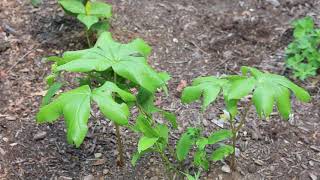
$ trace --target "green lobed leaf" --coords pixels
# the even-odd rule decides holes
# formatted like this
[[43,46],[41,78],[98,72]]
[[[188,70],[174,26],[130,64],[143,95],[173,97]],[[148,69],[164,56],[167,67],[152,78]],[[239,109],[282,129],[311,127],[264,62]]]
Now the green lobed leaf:
[[253,99],[252,99],[256,108],[257,112],[260,117],[265,116],[265,117],[269,117],[269,116],[272,112],[273,111],[274,97],[273,84],[267,83],[261,83],[254,91],[253,95]]
[[63,55],[63,58],[68,58],[69,62],[57,67],[57,71],[61,71],[64,70],[74,72],[87,72],[95,70],[98,71],[103,71],[111,67],[114,71],[118,75],[127,79],[141,86],[147,90],[151,92],[155,92],[157,88],[162,87],[165,83],[162,79],[157,72],[156,72],[147,64],[146,57],[150,52],[151,48],[141,39],[137,39],[128,44],[121,44],[117,42],[113,41],[112,37],[110,32],[103,32],[99,37],[94,47],[86,50],[82,50],[78,51],[68,52]]
[[126,102],[135,101],[135,96],[117,87],[114,83],[106,81],[104,85],[92,91],[92,98],[98,105],[103,114],[109,119],[119,125],[124,125],[128,124],[129,113],[129,109],[127,105],[124,103],[119,104],[114,100],[113,93],[116,92],[120,97],[120,98]]
[[213,152],[211,156],[211,160],[216,161],[222,160],[226,157],[233,153],[234,150],[232,146],[227,145],[223,145],[221,146],[214,151]]
[[88,1],[86,5],[86,14],[89,15],[95,16],[100,18],[101,17],[106,18],[110,18],[112,15],[112,9],[111,5],[101,2],[94,2]]
[[151,147],[157,142],[158,138],[152,138],[144,136],[142,137],[141,137],[138,143],[138,152],[140,153],[145,150],[149,149]]
[[254,68],[246,67],[246,71],[252,73],[258,72],[259,74],[258,76],[254,76],[257,82],[256,87],[253,94],[253,101],[259,115],[269,116],[272,112],[274,103],[276,102],[281,116],[286,119],[288,118],[291,111],[290,98],[290,89],[300,101],[306,102],[310,101],[311,97],[308,92],[303,89],[292,82],[285,77],[279,75],[268,73],[263,73]]
[[232,131],[223,129],[222,129],[220,130],[219,130],[211,134],[208,138],[208,144],[214,144],[221,141],[228,139],[232,137]]
[[84,14],[86,13],[85,8],[81,1],[77,0],[58,0],[58,2],[62,7],[68,11],[69,11],[76,14]]
[[290,94],[290,92],[287,88],[279,86],[277,90],[276,89],[277,93],[275,95],[276,102],[277,104],[278,110],[284,119],[289,119],[289,116],[291,112]]
[[58,119],[62,115],[64,115],[67,128],[67,139],[70,144],[75,144],[78,148],[83,141],[88,130],[87,124],[90,113],[90,101],[91,91],[89,86],[82,86],[80,87],[62,94],[56,99],[51,103],[47,105],[42,107],[37,115],[37,122],[39,123],[52,122]]
[[85,24],[85,25],[88,31],[91,27],[91,26],[99,21],[99,18],[95,16],[82,14],[79,14],[77,17],[78,20],[84,24]]
[[254,78],[244,78],[246,79],[241,79],[233,81],[228,92],[227,91],[227,96],[228,100],[236,99],[240,99],[248,95],[254,89],[255,85],[256,82]]
[[192,86],[187,87],[183,90],[182,94],[181,99],[183,103],[190,103],[197,100],[202,96],[203,98],[202,110],[205,110],[209,105],[211,103],[216,99],[223,85],[224,86],[227,82],[227,80],[223,79],[219,79],[212,76],[208,76],[210,77],[201,77],[197,78],[193,81]]

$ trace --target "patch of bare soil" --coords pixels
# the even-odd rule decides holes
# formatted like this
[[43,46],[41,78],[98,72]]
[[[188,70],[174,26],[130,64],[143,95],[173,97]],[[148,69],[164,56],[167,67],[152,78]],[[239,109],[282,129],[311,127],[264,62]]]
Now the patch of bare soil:
[[[132,167],[129,162],[137,143],[136,135],[122,127],[122,131],[126,153],[126,166],[122,168],[116,166],[116,158],[115,131],[112,125],[96,113],[97,119],[90,120],[90,131],[83,145],[78,149],[66,144],[63,120],[54,124],[36,125],[35,116],[45,88],[44,78],[49,72],[50,65],[41,61],[42,57],[61,54],[64,50],[73,50],[86,48],[82,25],[71,17],[64,15],[54,0],[48,0],[38,8],[33,8],[27,0],[2,0],[0,4],[0,155],[0,179],[129,179],[165,179],[164,169],[156,154],[150,154],[141,160],[136,167]],[[192,78],[203,75],[216,75],[238,73],[240,65],[248,65],[289,76],[290,72],[284,68],[284,49],[292,37],[290,22],[294,19],[308,15],[313,17],[320,26],[320,2],[316,0],[163,0],[141,0],[137,1],[127,0],[107,0],[114,6],[114,17],[111,30],[115,38],[125,42],[136,37],[144,38],[154,49],[149,61],[156,69],[169,72],[173,77],[169,84],[170,98],[162,97],[160,106],[177,112],[179,122],[182,128],[173,133],[173,138],[169,141],[174,142],[185,127],[195,124],[199,119],[199,104],[185,105],[180,103],[177,87],[182,79],[190,83]],[[261,120],[254,116],[249,116],[247,125],[241,132],[238,147],[241,153],[238,158],[238,173],[232,175],[221,171],[222,163],[212,164],[210,171],[202,174],[203,179],[320,179],[320,101],[319,76],[303,82],[295,81],[312,93],[313,100],[306,104],[293,101],[294,115],[289,122],[284,122],[275,114],[269,121]],[[202,121],[207,134],[218,127],[215,123],[223,109],[223,101],[210,108]]]

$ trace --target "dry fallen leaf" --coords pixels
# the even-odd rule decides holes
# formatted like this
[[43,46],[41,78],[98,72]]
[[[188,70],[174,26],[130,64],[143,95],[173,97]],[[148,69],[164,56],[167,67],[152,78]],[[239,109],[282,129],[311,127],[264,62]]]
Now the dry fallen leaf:
[[96,160],[93,164],[95,166],[101,165],[105,163],[106,163],[107,160],[105,159],[100,159]]
[[187,85],[187,81],[185,80],[181,80],[179,84],[176,89],[178,92],[182,92],[182,91]]

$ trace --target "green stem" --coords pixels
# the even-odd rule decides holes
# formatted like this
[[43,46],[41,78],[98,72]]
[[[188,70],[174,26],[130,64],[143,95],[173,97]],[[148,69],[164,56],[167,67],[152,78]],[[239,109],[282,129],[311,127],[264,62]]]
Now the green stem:
[[[120,128],[118,124],[114,123],[115,124],[116,132],[117,141],[118,147],[119,159],[118,163],[120,167],[124,166],[124,162],[123,147],[123,143],[121,137]],[[117,76],[115,72],[114,72],[113,76],[114,74],[113,80],[115,84],[117,81]]]
[[115,122],[116,131],[117,141],[118,147],[119,159],[118,164],[121,168],[122,167],[124,166],[124,162],[123,149],[123,145],[120,132],[120,129],[119,124],[118,126]]
[[90,39],[88,29],[85,34],[86,34],[87,43],[90,48],[92,47]]
[[156,143],[156,146],[161,157],[162,161],[163,161],[166,168],[168,174],[168,178],[171,180],[173,179],[173,174],[172,176],[171,169],[172,169],[176,171],[177,171],[176,169],[169,160],[169,159],[161,149],[158,143]]
[[251,100],[250,102],[246,107],[241,117],[239,125],[237,127],[236,125],[233,117],[230,118],[230,124],[232,132],[232,144],[233,150],[231,164],[231,168],[234,172],[236,169],[236,149],[237,135],[239,131],[243,126],[246,121],[246,118],[252,104]]

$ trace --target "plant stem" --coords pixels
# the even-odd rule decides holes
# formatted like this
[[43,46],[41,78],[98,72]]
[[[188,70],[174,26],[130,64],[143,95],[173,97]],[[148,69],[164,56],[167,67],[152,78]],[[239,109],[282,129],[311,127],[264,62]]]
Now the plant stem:
[[252,104],[251,100],[250,102],[245,108],[240,120],[240,122],[238,126],[236,126],[235,122],[233,117],[230,118],[230,124],[232,132],[232,144],[233,150],[231,164],[231,168],[234,172],[236,169],[236,149],[237,135],[239,131],[243,126],[246,121],[246,119],[248,112],[249,111]]
[[[116,131],[117,141],[119,157],[118,165],[121,167],[124,165],[124,160],[123,149],[123,145],[121,137],[120,128],[120,126],[118,124],[114,123],[115,125]],[[113,78],[114,83],[116,84],[117,80],[117,76],[115,72],[113,74],[114,77]]]
[[90,48],[92,47],[91,44],[89,36],[89,34],[88,29],[85,34],[86,34],[87,43]]
[[124,164],[124,160],[123,151],[123,145],[120,132],[120,129],[119,124],[118,126],[115,122],[116,131],[117,141],[118,147],[119,159],[118,164],[121,168]]
[[161,155],[161,158],[166,168],[168,174],[168,178],[171,180],[173,179],[173,174],[171,173],[171,169],[176,170],[174,171],[178,171],[176,169],[169,160],[169,159],[161,149],[158,143],[156,143],[156,146],[160,155]]

